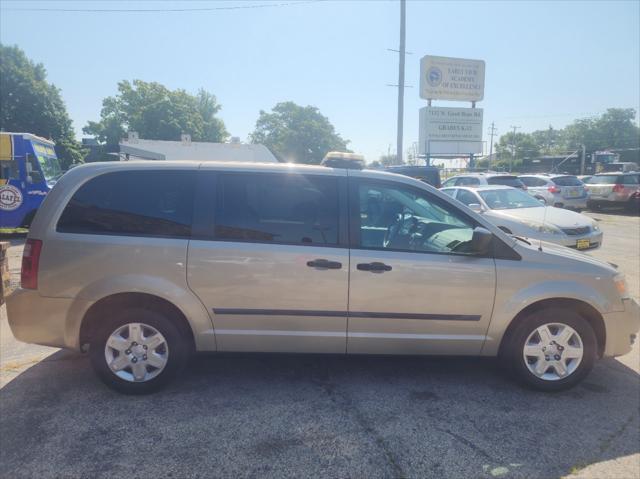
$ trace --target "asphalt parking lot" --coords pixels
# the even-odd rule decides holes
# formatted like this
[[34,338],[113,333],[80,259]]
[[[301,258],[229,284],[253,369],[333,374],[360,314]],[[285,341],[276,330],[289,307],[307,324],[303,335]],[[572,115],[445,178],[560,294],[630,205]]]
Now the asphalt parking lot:
[[[0,326],[0,477],[323,477],[552,478],[563,477],[640,478],[640,357],[638,345],[625,357],[600,361],[586,380],[573,390],[553,395],[525,390],[505,377],[494,360],[465,358],[308,356],[280,355],[199,355],[180,380],[156,395],[141,397],[121,396],[107,389],[94,376],[86,356],[17,342],[10,333],[3,305]],[[630,290],[640,297],[640,218],[611,212],[587,213],[598,220],[605,234],[603,248],[588,254],[618,264],[627,275]],[[22,238],[13,238],[10,251],[12,272],[18,275]]]

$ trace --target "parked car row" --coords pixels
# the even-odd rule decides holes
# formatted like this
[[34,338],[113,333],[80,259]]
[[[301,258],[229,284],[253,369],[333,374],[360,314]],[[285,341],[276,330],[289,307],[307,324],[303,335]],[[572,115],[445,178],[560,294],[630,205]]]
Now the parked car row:
[[[537,240],[546,241],[581,250],[595,249],[601,246],[603,237],[602,232],[595,221],[578,213],[586,208],[599,209],[605,206],[623,206],[636,212],[640,207],[640,186],[638,182],[639,173],[603,173],[585,177],[585,182],[573,175],[559,174],[535,174],[518,176],[501,173],[484,172],[462,174],[449,178],[442,183],[442,191],[463,203],[478,213],[483,214],[506,233]],[[440,180],[437,168],[432,168],[429,175],[422,173],[420,179],[439,188]],[[402,167],[394,167],[387,170],[415,177],[414,172]],[[411,167],[417,170],[429,167]]]
[[460,187],[476,187],[490,185],[506,185],[526,191],[532,196],[547,205],[562,208],[571,209],[579,212],[585,209],[598,210],[604,207],[621,207],[631,212],[640,212],[640,172],[607,172],[590,175],[577,176],[564,174],[533,174],[515,175],[491,172],[458,174],[441,182],[438,168],[421,166],[397,166],[387,168],[387,171],[403,174],[422,180],[437,188]]

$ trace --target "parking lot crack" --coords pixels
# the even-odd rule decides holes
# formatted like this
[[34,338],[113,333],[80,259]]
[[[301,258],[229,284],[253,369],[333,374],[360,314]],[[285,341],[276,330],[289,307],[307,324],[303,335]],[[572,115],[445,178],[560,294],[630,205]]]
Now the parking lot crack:
[[340,409],[347,412],[354,418],[357,425],[367,434],[380,450],[392,472],[392,477],[397,478],[402,478],[407,477],[398,461],[389,444],[381,434],[376,429],[373,424],[358,408],[351,398],[344,393],[337,393],[333,384],[311,378],[312,382],[322,388],[332,402]]
[[436,427],[436,430],[451,436],[458,441],[493,463],[498,462],[491,455],[481,448],[475,444],[464,437],[450,430]]

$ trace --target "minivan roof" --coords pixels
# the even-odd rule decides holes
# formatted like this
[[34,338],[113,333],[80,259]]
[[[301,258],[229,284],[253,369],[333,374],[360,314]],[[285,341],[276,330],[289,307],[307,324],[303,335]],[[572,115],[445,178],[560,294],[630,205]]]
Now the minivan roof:
[[[404,182],[413,183],[419,181],[412,178],[383,170],[350,170],[317,165],[312,165],[292,163],[271,163],[196,161],[187,160],[171,161],[142,161],[95,162],[83,164],[69,171],[76,175],[81,174],[90,176],[92,171],[98,170],[102,172],[113,170],[134,169],[138,170],[143,169],[153,170],[164,169],[191,169],[214,170],[245,171],[260,172],[258,171],[271,172],[292,171],[339,176],[346,176],[348,171],[354,176],[362,176],[376,178],[389,178],[400,179]],[[360,173],[355,175],[355,171]]]

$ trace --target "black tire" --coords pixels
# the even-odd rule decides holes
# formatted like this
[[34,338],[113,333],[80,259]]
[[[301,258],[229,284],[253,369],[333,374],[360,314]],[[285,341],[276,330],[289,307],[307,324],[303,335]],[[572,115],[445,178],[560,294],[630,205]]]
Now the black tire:
[[625,208],[626,212],[632,214],[640,214],[640,201],[639,201],[632,198],[626,203]]
[[601,204],[597,202],[592,201],[588,201],[587,206],[588,209],[592,211],[600,211],[602,208]]
[[[128,394],[148,394],[159,390],[179,374],[188,362],[192,349],[189,341],[174,322],[170,316],[152,310],[140,308],[129,308],[117,312],[101,321],[97,329],[91,338],[89,354],[92,365],[99,378],[109,387],[121,393]],[[168,347],[167,362],[158,375],[144,382],[131,382],[118,376],[110,369],[105,356],[105,345],[111,334],[119,328],[130,323],[141,323],[152,327],[164,336]]]
[[[522,319],[505,339],[506,343],[503,349],[502,358],[507,364],[512,374],[524,385],[537,390],[548,392],[560,391],[572,388],[586,377],[594,365],[597,355],[597,340],[591,325],[579,314],[569,308],[551,307],[537,311]],[[561,323],[569,326],[575,330],[580,337],[583,347],[583,356],[577,368],[566,377],[554,380],[546,380],[538,377],[530,371],[523,355],[525,342],[531,333],[540,326],[550,323]]]

